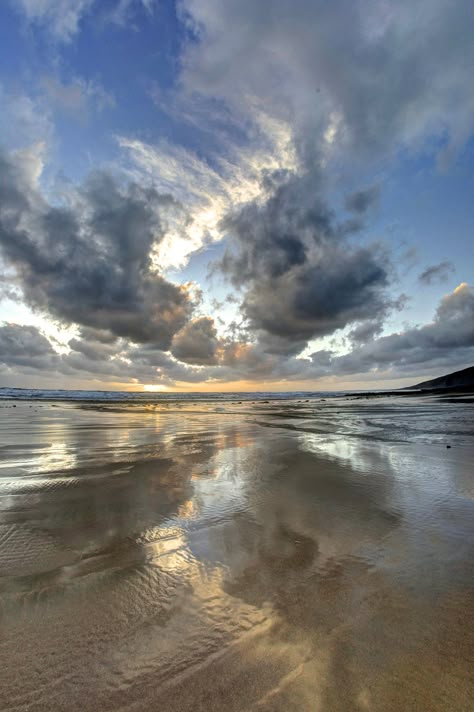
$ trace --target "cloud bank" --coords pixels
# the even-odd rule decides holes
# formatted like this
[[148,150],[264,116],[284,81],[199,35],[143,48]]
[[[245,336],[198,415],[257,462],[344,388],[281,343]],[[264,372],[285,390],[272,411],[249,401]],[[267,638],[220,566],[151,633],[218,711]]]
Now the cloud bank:
[[69,353],[59,353],[37,327],[5,324],[0,328],[0,373],[7,384],[11,375],[37,376],[41,374],[58,374],[70,378],[126,384],[148,383],[171,387],[177,384],[188,387],[212,379],[216,385],[245,381],[258,389],[263,384],[312,382],[318,388],[318,379],[336,376],[350,379],[361,375],[370,381],[386,377],[405,378],[415,372],[431,374],[471,362],[474,358],[474,288],[462,282],[456,289],[441,300],[431,323],[378,337],[374,331],[368,340],[342,355],[330,350],[316,351],[306,359],[269,349],[264,342],[247,342],[218,337],[213,320],[205,316],[190,322],[173,338],[171,353],[165,353],[151,344],[135,345],[107,333],[84,327],[78,337],[69,340]]

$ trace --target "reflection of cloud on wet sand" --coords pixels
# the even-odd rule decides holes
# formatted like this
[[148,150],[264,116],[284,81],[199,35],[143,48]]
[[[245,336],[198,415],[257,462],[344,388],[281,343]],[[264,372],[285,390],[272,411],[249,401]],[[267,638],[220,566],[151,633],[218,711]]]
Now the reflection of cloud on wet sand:
[[[1,548],[0,561],[4,576],[23,576],[50,573],[60,575],[62,566],[77,566],[89,570],[94,556],[100,569],[108,563],[118,564],[121,552],[125,553],[133,548],[137,536],[144,530],[157,526],[193,494],[189,471],[178,470],[171,459],[156,459],[91,467],[84,471],[79,468],[69,471],[67,477],[50,477],[45,481],[38,480],[32,492],[31,484],[24,492],[20,483],[14,497],[12,507],[2,512],[3,521],[7,518],[8,524],[2,525],[8,541]],[[51,556],[24,558],[23,548],[44,553],[46,541]],[[15,550],[24,539],[25,546]],[[136,558],[140,558],[139,552],[135,551]]]
[[[416,709],[416,695],[421,682],[427,709],[446,709],[441,696],[440,674],[446,675],[454,708],[461,709],[469,689],[468,676],[464,667],[463,684],[459,689],[455,686],[456,668],[440,658],[438,641],[441,635],[451,649],[462,636],[461,645],[466,649],[466,632],[461,621],[453,617],[455,608],[450,590],[443,594],[448,605],[450,622],[439,626],[435,607],[439,602],[419,597],[397,580],[397,574],[378,566],[378,551],[404,524],[402,511],[398,509],[390,472],[373,470],[370,476],[297,450],[286,443],[281,454],[273,444],[274,470],[269,463],[267,477],[263,474],[265,499],[256,496],[251,516],[239,516],[216,535],[226,548],[226,560],[230,566],[223,586],[227,593],[257,607],[271,606],[275,623],[264,635],[267,659],[279,658],[281,650],[292,646],[293,660],[263,695],[264,685],[258,676],[259,662],[254,673],[255,694],[259,696],[259,709],[384,710]],[[467,618],[472,614],[472,604],[462,592],[456,595],[464,604]],[[392,671],[404,670],[404,687],[394,683]],[[470,644],[474,643],[474,632],[471,626]],[[253,658],[246,649],[242,655]]]
[[[162,414],[113,411],[100,412],[57,408],[40,422],[42,443],[36,448],[21,440],[9,453],[4,468],[10,467],[13,477],[2,480],[0,504],[0,588],[15,586],[10,577],[43,576],[43,584],[64,581],[76,575],[81,575],[115,566],[129,566],[154,556],[156,550],[149,545],[162,537],[161,526],[169,518],[185,519],[197,515],[200,506],[194,492],[200,478],[216,476],[209,466],[217,452],[240,447],[246,442],[245,428],[222,427],[212,417],[197,424],[187,422],[180,414],[163,418]],[[32,583],[25,579],[21,586],[27,588]],[[17,428],[21,438],[23,424]]]
[[[469,580],[469,546],[460,546],[461,537],[472,543],[472,510],[416,451],[388,450],[363,444],[322,449],[316,436],[257,426],[246,420],[206,414],[118,414],[106,419],[106,446],[101,446],[95,428],[69,429],[67,450],[76,454],[76,466],[44,477],[19,478],[14,496],[2,500],[2,525],[22,532],[24,553],[34,531],[37,544],[20,564],[35,577],[13,570],[3,580],[5,621],[0,649],[0,684],[11,709],[115,710],[218,711],[378,711],[467,709],[468,694],[473,692],[469,674],[474,638]],[[81,467],[81,447],[89,458]],[[66,552],[62,561],[55,546]],[[92,437],[95,449],[85,447]]]
[[[97,447],[96,463],[18,479],[9,486],[9,495],[1,500],[1,517],[10,545],[15,543],[15,531],[25,539],[21,552],[31,549],[32,555],[22,559],[6,558],[3,579],[5,623],[0,656],[5,662],[0,671],[0,685],[10,703],[48,709],[74,708],[78,688],[88,691],[87,699],[80,698],[80,710],[114,709],[156,696],[156,687],[225,647],[232,639],[265,617],[244,603],[229,609],[229,598],[221,596],[221,571],[209,572],[203,579],[203,568],[189,548],[184,523],[199,516],[197,488],[220,477],[215,459],[246,442],[245,427],[237,434],[229,421],[224,432],[214,418],[199,425],[200,434],[184,434],[189,423],[175,416],[162,431],[155,431],[153,420],[143,421],[141,431],[133,422],[111,423],[108,438],[116,440],[120,455],[110,447],[108,461]],[[80,463],[81,447],[89,459],[88,438],[97,439],[92,427],[77,438]],[[75,431],[72,427],[69,437],[73,446]],[[201,500],[206,498],[205,488],[199,494]],[[212,621],[219,621],[218,631]]]

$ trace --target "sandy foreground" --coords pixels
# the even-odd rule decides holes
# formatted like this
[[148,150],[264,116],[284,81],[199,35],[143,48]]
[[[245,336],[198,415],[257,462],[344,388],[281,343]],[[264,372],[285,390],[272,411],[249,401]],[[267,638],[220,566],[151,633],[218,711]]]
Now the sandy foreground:
[[341,399],[304,402],[75,405],[66,403],[8,402],[0,403],[0,709],[10,711],[103,710],[156,711],[337,711],[472,710],[474,684],[474,405],[421,399],[385,399],[369,402]]

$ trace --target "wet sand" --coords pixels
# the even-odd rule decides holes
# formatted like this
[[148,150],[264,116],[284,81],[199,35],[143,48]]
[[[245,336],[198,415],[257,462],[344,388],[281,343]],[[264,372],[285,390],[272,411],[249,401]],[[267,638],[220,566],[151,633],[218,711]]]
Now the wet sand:
[[12,711],[100,710],[156,711],[338,711],[471,710],[474,697],[474,405],[467,403],[440,403],[428,398],[384,398],[369,402],[338,399],[298,402],[245,403],[88,404],[5,402],[0,406],[0,709]]

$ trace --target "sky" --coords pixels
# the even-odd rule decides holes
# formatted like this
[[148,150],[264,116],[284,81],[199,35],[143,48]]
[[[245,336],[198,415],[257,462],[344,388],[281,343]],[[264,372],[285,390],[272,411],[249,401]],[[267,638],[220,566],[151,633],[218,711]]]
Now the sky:
[[370,389],[404,386],[474,364],[474,92],[474,7],[471,0],[154,0],[4,0],[0,5],[0,387],[192,391],[272,391]]

